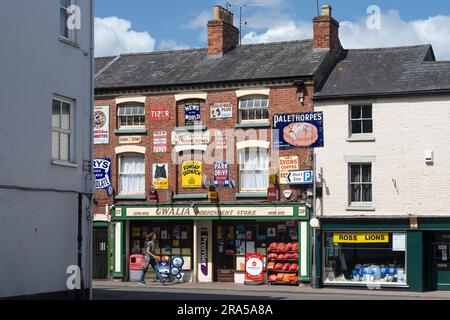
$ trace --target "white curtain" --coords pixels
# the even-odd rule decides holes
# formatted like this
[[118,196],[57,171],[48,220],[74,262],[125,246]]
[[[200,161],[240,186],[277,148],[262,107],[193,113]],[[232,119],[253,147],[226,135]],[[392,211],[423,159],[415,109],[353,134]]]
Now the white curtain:
[[122,156],[120,163],[120,192],[125,193],[132,194],[130,193],[140,194],[145,193],[145,168],[144,157],[138,156]]
[[244,149],[239,151],[240,177],[240,186],[241,190],[266,191],[268,187],[269,165],[268,150],[260,148],[250,148],[248,149]]

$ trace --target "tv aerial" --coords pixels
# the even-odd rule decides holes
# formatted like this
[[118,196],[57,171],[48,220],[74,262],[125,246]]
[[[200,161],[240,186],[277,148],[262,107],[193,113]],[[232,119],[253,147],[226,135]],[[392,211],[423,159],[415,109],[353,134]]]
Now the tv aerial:
[[243,21],[243,10],[248,7],[261,7],[265,5],[263,4],[233,4],[227,1],[226,4],[226,9],[229,10],[233,7],[239,8],[239,33],[240,37],[239,44],[241,44],[242,40],[242,30],[244,26],[248,25],[248,23],[247,21]]

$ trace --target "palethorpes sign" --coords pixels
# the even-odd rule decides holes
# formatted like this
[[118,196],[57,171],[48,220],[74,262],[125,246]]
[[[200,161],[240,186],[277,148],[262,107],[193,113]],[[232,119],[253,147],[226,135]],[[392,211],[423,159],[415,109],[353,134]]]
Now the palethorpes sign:
[[274,135],[274,147],[280,149],[289,149],[301,147],[308,147],[315,148],[324,146],[323,119],[323,112],[312,112],[310,113],[284,114],[273,115],[273,128],[276,132]]

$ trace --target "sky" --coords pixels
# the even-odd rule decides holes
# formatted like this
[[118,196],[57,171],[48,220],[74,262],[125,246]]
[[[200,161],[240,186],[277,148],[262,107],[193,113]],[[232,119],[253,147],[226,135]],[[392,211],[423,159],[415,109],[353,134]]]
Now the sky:
[[[206,23],[212,18],[213,7],[216,3],[225,6],[227,0],[113,0],[95,0],[95,28],[96,56],[105,56],[129,53],[207,47]],[[331,3],[333,17],[340,22],[340,37],[343,47],[347,49],[426,44],[432,44],[438,60],[450,60],[450,0],[433,0],[423,1],[401,0],[319,0],[319,6]],[[312,38],[312,18],[317,15],[317,0],[228,0],[232,5],[231,10],[235,17],[234,25],[239,26],[239,5],[245,5],[242,21],[246,23],[242,30],[242,44],[307,39]]]

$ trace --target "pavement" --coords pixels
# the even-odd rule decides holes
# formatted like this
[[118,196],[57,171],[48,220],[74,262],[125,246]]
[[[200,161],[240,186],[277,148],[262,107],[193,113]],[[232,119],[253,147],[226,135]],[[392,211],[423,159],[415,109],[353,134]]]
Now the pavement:
[[327,288],[315,289],[308,285],[292,286],[260,285],[247,285],[231,283],[169,283],[164,286],[158,283],[148,281],[146,286],[141,286],[134,282],[125,282],[114,280],[109,280],[105,281],[93,281],[93,295],[94,299],[106,300],[113,299],[146,299],[177,300],[181,299],[202,300],[218,300],[229,299],[236,300],[245,299],[249,300],[272,299],[315,300],[416,300],[450,300],[450,291],[414,292],[399,290],[385,290],[362,288],[355,289],[341,288]]

